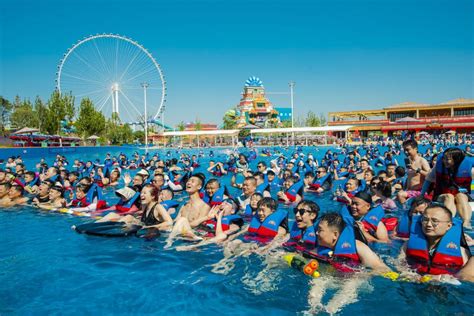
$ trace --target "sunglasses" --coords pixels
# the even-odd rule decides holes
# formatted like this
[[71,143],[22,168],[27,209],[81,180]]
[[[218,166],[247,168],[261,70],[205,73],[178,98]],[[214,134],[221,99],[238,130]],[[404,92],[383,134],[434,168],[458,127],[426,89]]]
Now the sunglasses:
[[303,216],[305,212],[312,213],[312,212],[313,211],[302,208],[296,208],[293,210],[295,215],[297,215],[299,213],[300,216]]

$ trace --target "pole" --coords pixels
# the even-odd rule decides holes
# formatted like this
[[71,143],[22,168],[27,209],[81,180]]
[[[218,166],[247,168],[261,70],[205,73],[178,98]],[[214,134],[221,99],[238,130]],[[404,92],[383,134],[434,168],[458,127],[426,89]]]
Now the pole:
[[[294,127],[294,93],[293,95],[294,90],[295,82],[291,81],[289,84],[290,88],[291,114],[291,124],[292,130]],[[294,132],[292,132],[292,138],[293,146],[295,145]]]
[[141,84],[144,90],[144,117],[145,123],[144,121],[145,137],[145,152],[148,153],[148,129],[147,106],[147,96],[146,91],[149,85],[147,82]]

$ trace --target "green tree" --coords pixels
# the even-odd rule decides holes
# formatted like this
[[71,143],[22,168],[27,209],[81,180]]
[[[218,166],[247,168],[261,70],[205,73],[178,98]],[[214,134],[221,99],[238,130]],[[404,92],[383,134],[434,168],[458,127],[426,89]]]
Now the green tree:
[[133,136],[134,140],[138,140],[140,143],[144,143],[145,138],[145,134],[144,131],[138,130],[140,131],[137,131],[133,132]]
[[39,96],[37,96],[35,100],[34,107],[38,117],[38,127],[40,131],[41,132],[45,132],[43,126],[43,118],[45,118],[47,114],[47,108]]
[[80,135],[86,138],[92,135],[101,135],[105,130],[106,124],[106,120],[103,114],[96,110],[91,100],[87,98],[83,98],[81,102],[79,109],[79,114],[78,118],[75,123],[76,129]]
[[290,128],[292,127],[292,123],[291,120],[287,120],[282,122],[282,127],[285,128]]
[[106,136],[109,141],[113,144],[118,144],[131,143],[134,139],[134,135],[132,130],[128,124],[121,125],[116,123],[117,118],[112,118],[107,121],[106,126]]
[[25,127],[35,128],[39,126],[39,121],[37,113],[33,107],[32,103],[28,100],[23,100],[20,104],[16,103],[10,118],[10,121],[12,125],[19,129]]
[[225,130],[231,129],[235,129],[237,125],[237,121],[235,116],[235,112],[229,111],[228,111],[224,114],[223,121],[223,129],[227,129]]
[[318,115],[311,111],[309,111],[306,118],[305,122],[306,126],[311,127],[317,127],[322,126],[326,124],[326,120],[325,116],[321,113]]
[[184,131],[185,129],[185,125],[184,121],[181,121],[177,126],[178,131]]
[[56,89],[52,94],[48,102],[48,108],[45,115],[42,126],[44,125],[44,130],[49,134],[58,134],[60,130],[61,122],[63,120],[71,121],[74,116],[74,97],[70,94],[61,94]]
[[195,130],[198,131],[202,130],[202,124],[200,120],[198,119],[196,119],[195,124]]
[[12,103],[8,100],[0,96],[0,132],[2,136],[5,136],[6,128],[8,124],[10,119],[10,115],[13,108],[13,107]]

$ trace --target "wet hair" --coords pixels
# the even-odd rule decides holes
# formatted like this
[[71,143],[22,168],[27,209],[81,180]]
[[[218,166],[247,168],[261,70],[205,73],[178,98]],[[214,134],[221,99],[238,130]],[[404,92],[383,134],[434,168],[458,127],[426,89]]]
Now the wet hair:
[[425,197],[420,195],[420,196],[415,197],[412,202],[410,206],[410,212],[409,210],[410,215],[413,213],[414,209],[420,205],[425,204],[429,205],[430,204],[430,200],[426,199]]
[[390,183],[386,181],[382,181],[378,183],[376,189],[385,197],[390,198],[392,194],[392,188]]
[[358,188],[360,185],[360,180],[358,178],[354,177],[351,177],[347,180],[349,181],[350,180],[354,180]]
[[465,155],[464,151],[459,148],[455,147],[451,147],[446,150],[443,155],[446,157],[447,156],[449,156],[453,159],[454,163],[455,169],[457,169],[465,157]]
[[170,193],[171,195],[171,199],[175,198],[174,197],[174,192],[170,189],[167,188],[165,189],[160,190],[163,192],[166,191]]
[[35,172],[31,171],[28,171],[24,174],[30,176],[34,178],[36,177],[36,176]]
[[354,197],[357,198],[361,199],[370,204],[372,204],[372,198],[370,194],[366,192],[362,191],[355,193]]
[[398,166],[397,168],[396,166],[395,173],[397,177],[401,177],[405,176],[406,172],[404,167],[400,166]]
[[419,148],[418,147],[418,143],[415,140],[411,139],[409,139],[404,141],[402,146],[404,147],[404,148],[409,146],[415,149]]
[[326,222],[328,226],[329,227],[334,228],[340,233],[342,232],[345,227],[345,223],[342,216],[340,214],[336,213],[326,213],[320,218],[320,222]]
[[0,186],[5,186],[6,190],[9,190],[11,187],[12,186],[11,183],[7,182],[2,182],[4,183],[0,183]]
[[298,182],[300,180],[295,176],[292,175],[290,176],[285,180],[290,181],[294,182],[292,183],[294,184]]
[[449,216],[450,221],[452,221],[452,214],[450,210],[443,204],[442,203],[434,202],[435,203],[431,203],[425,210],[425,214],[428,209],[433,209],[437,208],[442,209],[445,214]]
[[371,169],[367,169],[366,168],[365,173],[369,173],[373,176],[375,176],[375,171]]
[[269,197],[264,197],[258,202],[257,207],[258,209],[263,206],[268,207],[272,212],[276,210],[277,208],[277,203],[273,198]]
[[156,202],[157,201],[158,201],[159,196],[160,192],[160,190],[155,186],[151,184],[148,184],[143,187],[142,191],[147,188],[151,190],[151,194]]
[[249,176],[245,178],[244,181],[250,180],[256,187],[257,182],[256,184],[256,181],[255,177],[251,176]]
[[252,194],[250,198],[252,198],[254,196],[260,196],[258,197],[263,198],[263,194],[259,192],[256,192]]
[[257,179],[261,178],[259,179],[263,180],[265,179],[265,178],[264,174],[261,172],[255,172],[253,176]]
[[22,196],[24,192],[24,188],[22,186],[18,185],[14,185],[10,187],[12,188],[11,189],[15,190],[21,194]]
[[80,179],[80,183],[81,182],[85,181],[86,182],[85,184],[89,185],[93,182],[92,181],[90,177],[82,177],[84,178]]
[[296,207],[297,208],[301,206],[308,206],[311,211],[311,212],[316,214],[316,218],[318,217],[320,209],[319,205],[313,201],[307,200],[303,200],[299,202]]
[[206,178],[204,174],[202,173],[196,173],[191,176],[191,177],[195,177],[199,179],[201,182],[201,186],[203,186],[205,184]]
[[76,186],[76,190],[79,190],[85,193],[86,193],[90,190],[91,186],[92,185],[80,184],[79,184]]
[[64,188],[58,185],[53,185],[55,186],[51,187],[51,190],[54,190],[60,192],[62,198],[64,193]]
[[217,184],[220,189],[220,182],[216,179],[211,179],[206,183],[205,187],[207,188],[209,184],[210,185],[216,183],[217,183]]

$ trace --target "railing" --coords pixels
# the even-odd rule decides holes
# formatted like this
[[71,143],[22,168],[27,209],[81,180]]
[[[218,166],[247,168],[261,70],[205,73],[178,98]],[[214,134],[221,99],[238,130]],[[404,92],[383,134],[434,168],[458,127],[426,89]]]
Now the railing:
[[431,117],[423,117],[416,120],[418,121],[408,122],[400,122],[385,120],[354,120],[332,121],[328,121],[328,125],[332,126],[337,125],[351,125],[374,124],[378,124],[387,125],[385,124],[394,125],[405,125],[408,123],[411,125],[416,124],[443,123],[451,123],[474,122],[474,116],[464,116],[450,117],[435,116]]

